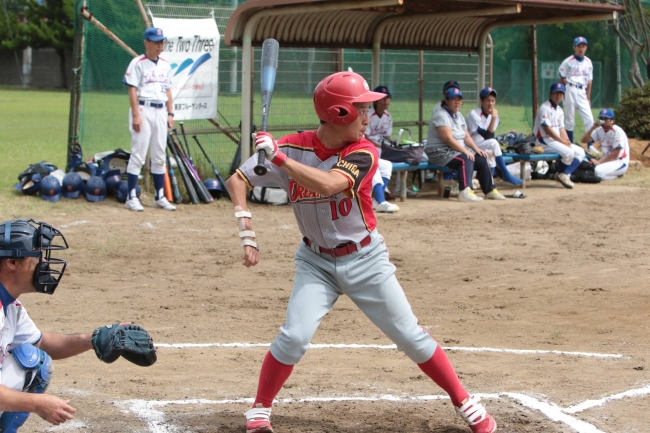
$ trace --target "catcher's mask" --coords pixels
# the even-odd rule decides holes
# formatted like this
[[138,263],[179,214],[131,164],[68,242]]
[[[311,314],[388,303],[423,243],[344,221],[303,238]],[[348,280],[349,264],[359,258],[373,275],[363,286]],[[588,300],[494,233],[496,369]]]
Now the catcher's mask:
[[39,257],[39,262],[34,270],[33,283],[37,293],[52,294],[58,285],[63,275],[68,261],[52,257],[52,251],[68,249],[67,241],[60,231],[48,224],[31,219],[8,221],[0,224],[0,258],[14,258]]

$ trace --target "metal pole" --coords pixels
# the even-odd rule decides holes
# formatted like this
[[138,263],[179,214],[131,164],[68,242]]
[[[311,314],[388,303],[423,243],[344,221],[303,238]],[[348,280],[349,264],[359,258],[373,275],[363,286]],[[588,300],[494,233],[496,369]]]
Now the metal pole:
[[[617,32],[616,39],[616,55],[617,77],[617,85],[616,104],[617,106],[620,99],[622,90],[621,85],[622,78],[621,73],[621,59],[620,42],[620,38]],[[617,30],[619,25],[618,19],[615,19],[615,25]]]
[[136,2],[146,28],[150,28],[151,24],[141,0],[136,0]]
[[536,27],[534,24],[531,28],[532,59],[532,114],[533,122],[536,117],[538,104],[538,75],[537,52],[537,36]]
[[[419,77],[418,81],[419,85],[418,108],[418,142],[422,144],[423,138],[423,104],[424,82],[424,67],[423,65],[424,61],[423,50],[419,50]],[[406,176],[406,172],[402,175]]]
[[337,50],[337,56],[338,66],[337,71],[343,71],[344,69],[344,63],[345,53],[343,48],[341,48]]
[[487,44],[486,48],[489,48],[489,65],[488,69],[489,79],[489,85],[490,87],[494,87],[493,82],[494,73],[494,68],[493,57],[494,47],[492,38],[490,34],[488,34],[487,39]]

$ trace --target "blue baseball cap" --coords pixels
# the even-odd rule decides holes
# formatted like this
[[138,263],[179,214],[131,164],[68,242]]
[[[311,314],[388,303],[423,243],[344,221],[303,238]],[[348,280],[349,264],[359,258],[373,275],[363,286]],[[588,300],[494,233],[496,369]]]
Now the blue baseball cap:
[[446,89],[445,95],[445,99],[449,99],[457,97],[463,97],[462,91],[459,88],[453,87]]
[[443,86],[443,92],[445,92],[450,88],[455,88],[460,89],[460,86],[458,82],[454,80],[450,80],[450,81],[445,82]]
[[555,82],[557,83],[553,83],[550,88],[549,93],[554,93],[559,92],[566,93],[566,90],[565,85],[560,82]]
[[588,45],[588,43],[587,39],[581,36],[575,38],[573,46],[576,46],[583,43],[587,45]]
[[614,119],[615,117],[614,113],[611,109],[605,108],[600,111],[598,115],[599,118]]
[[380,93],[387,95],[390,98],[392,98],[392,95],[386,86],[384,86],[380,85],[373,90],[373,92]]
[[146,29],[144,33],[144,39],[154,42],[156,42],[161,41],[165,39],[162,29],[153,27]]
[[488,96],[490,95],[494,95],[495,99],[497,97],[497,93],[496,90],[491,87],[487,87],[483,89],[482,89],[479,95],[480,99],[484,99]]

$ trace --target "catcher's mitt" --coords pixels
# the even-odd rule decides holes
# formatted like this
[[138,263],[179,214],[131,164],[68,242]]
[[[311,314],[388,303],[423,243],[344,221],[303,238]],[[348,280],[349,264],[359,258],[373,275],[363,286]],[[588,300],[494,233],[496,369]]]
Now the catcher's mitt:
[[140,366],[151,366],[156,362],[157,357],[152,339],[146,330],[139,326],[135,325],[125,325],[121,326],[117,323],[98,328],[93,332],[91,341],[97,357],[102,361],[107,363],[111,363],[121,356],[133,363]]
[[533,147],[528,143],[524,141],[518,143],[514,146],[517,152],[518,153],[524,155],[530,155],[534,153]]
[[542,146],[536,145],[537,146],[533,146],[533,150],[535,154],[543,154],[544,152],[544,148]]

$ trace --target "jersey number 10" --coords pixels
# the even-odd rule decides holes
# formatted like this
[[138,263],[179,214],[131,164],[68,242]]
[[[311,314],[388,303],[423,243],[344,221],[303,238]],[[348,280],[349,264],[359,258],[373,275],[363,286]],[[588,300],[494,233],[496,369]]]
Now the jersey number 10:
[[330,203],[332,218],[333,221],[339,219],[339,215],[343,217],[348,216],[352,209],[352,203],[351,199],[346,197],[339,202],[337,207],[337,201],[331,201]]

